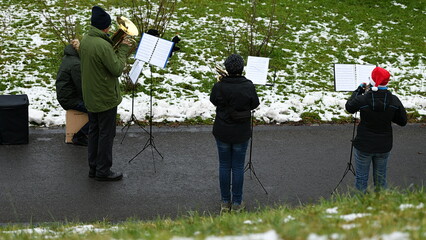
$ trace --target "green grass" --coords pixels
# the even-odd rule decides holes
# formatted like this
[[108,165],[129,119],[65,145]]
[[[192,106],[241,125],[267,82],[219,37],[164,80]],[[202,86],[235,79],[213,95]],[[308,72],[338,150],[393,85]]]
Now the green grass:
[[[409,235],[409,239],[418,240],[426,238],[426,191],[422,188],[403,191],[392,190],[364,195],[353,194],[335,195],[329,200],[322,199],[319,203],[302,205],[294,207],[284,205],[280,206],[256,209],[239,214],[225,214],[221,216],[207,213],[190,212],[176,219],[160,218],[150,221],[140,221],[136,219],[132,219],[119,223],[113,223],[106,221],[91,223],[62,223],[44,224],[33,226],[9,225],[0,227],[0,239],[42,239],[54,236],[58,239],[169,239],[173,237],[189,237],[195,239],[204,239],[209,236],[237,236],[258,233],[264,233],[273,229],[282,239],[304,239],[313,234],[329,237],[337,236],[341,239],[379,239],[383,236],[398,232]],[[79,234],[72,232],[73,227],[81,226],[85,224],[91,224],[98,229],[106,229],[98,234],[94,230]],[[5,231],[16,231],[20,229],[32,229],[39,228],[53,232],[42,234],[16,233],[5,233]],[[357,213],[358,217],[353,218]]]

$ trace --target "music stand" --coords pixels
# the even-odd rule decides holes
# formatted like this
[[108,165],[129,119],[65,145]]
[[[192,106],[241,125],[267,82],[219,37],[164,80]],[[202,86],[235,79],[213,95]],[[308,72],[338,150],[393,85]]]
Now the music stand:
[[333,195],[333,194],[342,182],[345,177],[349,171],[353,173],[354,176],[356,176],[356,172],[352,164],[353,146],[353,142],[355,137],[356,123],[356,112],[353,117],[354,126],[353,127],[353,133],[351,141],[351,145],[350,158],[349,163],[348,161],[347,166],[341,179],[337,185],[332,192],[331,195]]
[[[269,62],[270,58],[252,56],[248,56],[247,64],[246,69],[246,78],[252,80],[253,84],[269,86],[273,86],[275,82],[276,70],[274,74],[273,83],[271,84],[267,84],[267,79]],[[267,195],[268,193],[260,180],[257,176],[253,166],[252,157],[253,136],[254,122],[254,109],[251,112],[251,132],[250,143],[249,160],[245,167],[244,172],[250,170],[250,177],[251,179],[253,174]]]
[[122,131],[125,129],[123,128],[127,128],[121,141],[120,144],[122,144],[127,133],[130,127],[132,122],[136,123],[141,128],[146,132],[148,133],[148,132],[140,123],[137,119],[135,115],[134,114],[134,104],[135,92],[136,84],[137,83],[133,84],[132,93],[132,99],[131,112],[131,116],[129,120],[126,123],[121,130]]
[[153,77],[152,75],[153,67],[154,66],[150,65],[151,72],[150,81],[150,106],[149,125],[149,131],[145,131],[149,134],[149,137],[144,146],[132,159],[127,163],[129,163],[132,161],[141,153],[146,149],[149,147],[151,147],[152,157],[154,166],[154,170],[156,173],[156,168],[154,158],[154,149],[159,154],[162,159],[164,159],[164,158],[160,152],[158,150],[155,145],[154,141],[154,137],[152,133],[152,121],[153,117],[152,110],[153,100],[152,102],[153,96]]
[[256,179],[259,183],[267,195],[268,195],[268,193],[267,191],[260,180],[257,176],[253,166],[252,159],[252,155],[253,137],[254,119],[254,110],[252,110],[251,113],[251,130],[250,145],[249,156],[249,160],[245,167],[244,172],[250,170],[250,178],[252,178],[252,174],[254,175]]
[[162,159],[165,159],[155,146],[154,139],[152,132],[152,123],[153,115],[152,111],[153,93],[153,66],[164,68],[166,67],[167,61],[173,48],[174,43],[170,41],[148,34],[143,33],[142,37],[137,51],[135,57],[137,60],[135,65],[134,63],[135,71],[133,76],[139,75],[141,71],[141,66],[140,62],[144,62],[149,64],[151,72],[150,81],[150,104],[149,127],[149,137],[143,148],[131,159],[130,158],[129,163],[135,159],[142,152],[149,147],[151,147],[151,149],[155,173],[156,171],[154,157],[154,149],[159,154]]

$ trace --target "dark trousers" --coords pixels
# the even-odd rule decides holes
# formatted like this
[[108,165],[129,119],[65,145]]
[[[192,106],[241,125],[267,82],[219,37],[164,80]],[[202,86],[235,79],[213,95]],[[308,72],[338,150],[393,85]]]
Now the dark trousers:
[[88,113],[90,125],[89,129],[88,148],[88,158],[89,164],[91,171],[96,171],[96,176],[102,177],[108,175],[112,166],[112,155],[113,141],[116,134],[116,121],[117,107],[112,108],[112,109],[102,112],[97,113],[89,112]]

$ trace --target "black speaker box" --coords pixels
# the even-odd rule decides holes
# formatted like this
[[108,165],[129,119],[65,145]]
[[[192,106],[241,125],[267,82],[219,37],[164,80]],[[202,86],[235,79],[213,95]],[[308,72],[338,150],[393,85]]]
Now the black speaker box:
[[29,101],[27,95],[0,95],[0,144],[28,144],[29,129],[28,112]]

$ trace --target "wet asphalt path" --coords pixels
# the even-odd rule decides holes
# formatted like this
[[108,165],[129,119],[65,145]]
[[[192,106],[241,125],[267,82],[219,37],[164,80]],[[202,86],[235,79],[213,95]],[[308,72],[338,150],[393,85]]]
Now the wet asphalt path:
[[[0,145],[0,223],[16,223],[64,221],[88,221],[103,220],[120,221],[132,217],[139,219],[153,219],[159,216],[174,217],[195,209],[202,212],[218,213],[219,192],[218,181],[218,163],[215,143],[211,131],[211,126],[186,126],[174,128],[169,127],[153,128],[154,142],[159,152],[164,156],[163,161],[154,150],[154,159],[150,147],[141,153],[130,163],[127,162],[140,151],[148,139],[148,135],[137,126],[132,126],[120,145],[124,133],[118,127],[114,148],[114,161],[113,170],[124,171],[124,180],[117,182],[99,182],[88,178],[87,148],[64,144],[64,129],[30,129],[30,143],[26,145]],[[252,159],[254,172],[268,191],[266,195],[256,178],[247,171],[244,189],[244,199],[249,210],[262,206],[270,206],[276,203],[296,204],[318,201],[321,197],[328,198],[345,171],[350,153],[350,140],[352,136],[352,125],[322,125],[318,126],[255,126]],[[394,147],[389,164],[388,177],[389,185],[405,188],[411,185],[423,185],[426,178],[426,127],[419,124],[412,124],[402,128],[394,125]],[[345,191],[353,185],[354,177],[350,172],[345,178],[338,190]]]

